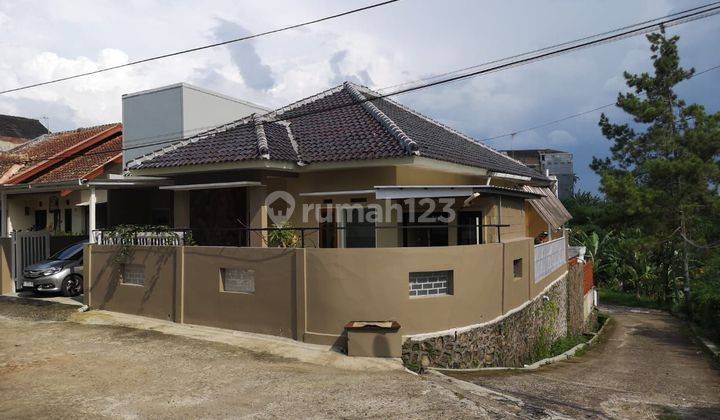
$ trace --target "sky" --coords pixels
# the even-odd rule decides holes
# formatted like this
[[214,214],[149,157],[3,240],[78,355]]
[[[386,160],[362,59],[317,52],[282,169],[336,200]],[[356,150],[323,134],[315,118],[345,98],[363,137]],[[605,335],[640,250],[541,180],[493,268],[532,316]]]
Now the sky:
[[[43,119],[53,132],[121,120],[121,95],[179,82],[186,82],[269,107],[278,107],[314,94],[348,80],[378,89],[481,63],[597,33],[704,4],[700,1],[646,0],[628,1],[548,1],[402,0],[397,3],[291,31],[84,78],[0,96],[0,113]],[[133,0],[21,1],[0,0],[0,90],[128,62],[134,60],[264,31],[368,5],[374,1],[172,1]],[[622,71],[640,72],[651,70],[650,52],[644,35],[463,81],[400,95],[394,99],[480,140],[525,129],[613,102],[625,88]],[[554,148],[573,153],[575,170],[579,178],[577,190],[597,192],[599,179],[588,167],[593,156],[608,156],[610,143],[599,133],[599,111],[541,128],[486,142],[495,149]],[[719,65],[720,15],[667,29],[668,33],[680,35],[681,65],[701,70]],[[677,93],[689,103],[701,103],[712,113],[720,110],[720,69],[681,83]],[[613,107],[604,109],[613,122],[629,122],[628,117]]]

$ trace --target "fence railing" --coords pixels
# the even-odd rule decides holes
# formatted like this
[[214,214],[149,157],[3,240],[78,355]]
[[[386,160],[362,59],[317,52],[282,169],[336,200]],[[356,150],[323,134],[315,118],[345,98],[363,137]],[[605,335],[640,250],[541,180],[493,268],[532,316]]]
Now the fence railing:
[[536,283],[559,268],[567,262],[567,248],[566,237],[563,237],[544,243],[539,244],[534,246],[535,262],[535,278],[534,280]]
[[93,231],[93,235],[94,243],[101,245],[124,245],[147,246],[183,246],[190,234],[190,230],[181,229],[165,232],[139,232],[129,237],[121,237],[113,233],[113,231],[99,230]]

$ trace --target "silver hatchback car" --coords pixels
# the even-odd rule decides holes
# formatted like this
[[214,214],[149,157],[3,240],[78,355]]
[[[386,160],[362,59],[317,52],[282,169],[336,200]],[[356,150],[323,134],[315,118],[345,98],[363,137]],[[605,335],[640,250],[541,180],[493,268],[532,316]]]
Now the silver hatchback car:
[[20,281],[16,290],[31,290],[37,292],[61,292],[66,296],[76,296],[83,293],[83,249],[86,242],[78,242],[67,247],[56,253],[46,260],[26,267],[23,271]]

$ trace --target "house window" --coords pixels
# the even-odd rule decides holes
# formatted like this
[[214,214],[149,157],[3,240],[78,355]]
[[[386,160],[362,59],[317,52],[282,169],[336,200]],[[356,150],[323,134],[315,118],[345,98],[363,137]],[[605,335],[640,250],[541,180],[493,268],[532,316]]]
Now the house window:
[[446,271],[412,272],[409,275],[409,297],[428,297],[446,295],[453,295],[453,270],[444,270]]
[[326,208],[322,208],[320,212],[321,218],[319,225],[319,246],[322,248],[336,248],[338,244],[337,237],[337,222],[334,208],[330,207]]
[[522,258],[518,258],[520,259],[514,259],[513,262],[513,276],[516,278],[522,278],[523,274],[523,269],[522,265],[523,261]]
[[35,219],[34,230],[45,230],[47,226],[47,211],[45,210],[35,210]]
[[121,274],[121,283],[125,284],[136,285],[140,286],[144,285],[145,276],[144,267],[143,265],[133,264],[123,264]]
[[458,222],[457,241],[458,245],[475,245],[483,243],[482,230],[482,212],[460,212],[458,215]]
[[236,268],[220,268],[222,292],[230,292],[251,294],[255,294],[255,289],[254,270],[247,270]]
[[375,236],[374,209],[359,206],[357,207],[343,209],[342,213],[343,217],[343,246],[346,248],[371,248],[376,246]]
[[[409,214],[405,214],[403,218],[403,247],[409,247],[449,246],[449,233],[448,228],[443,220],[447,221],[447,215],[442,213],[433,213],[428,218],[429,221],[413,221]],[[442,219],[443,215],[446,218]]]

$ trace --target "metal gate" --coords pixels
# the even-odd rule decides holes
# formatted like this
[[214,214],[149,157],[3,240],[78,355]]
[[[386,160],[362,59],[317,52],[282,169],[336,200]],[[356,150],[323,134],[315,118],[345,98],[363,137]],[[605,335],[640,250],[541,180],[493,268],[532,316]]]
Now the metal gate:
[[50,233],[43,231],[31,232],[13,232],[11,235],[12,240],[11,251],[11,262],[13,282],[17,291],[17,283],[24,269],[28,266],[48,258],[50,253]]

